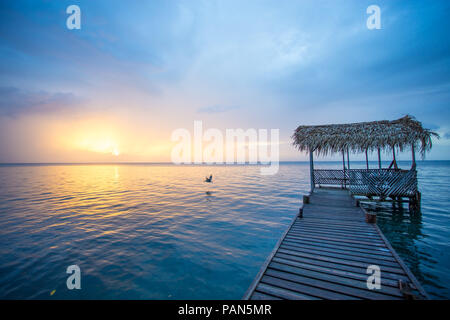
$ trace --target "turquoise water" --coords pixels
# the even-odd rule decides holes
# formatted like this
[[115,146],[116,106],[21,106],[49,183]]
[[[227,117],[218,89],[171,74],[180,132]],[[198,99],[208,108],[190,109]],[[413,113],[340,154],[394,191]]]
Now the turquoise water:
[[[280,165],[279,174],[272,176],[260,176],[258,166],[210,166],[136,165],[0,165],[0,298],[45,299],[240,299],[277,241],[298,211],[302,195],[309,191],[309,163],[285,163]],[[422,216],[410,217],[407,209],[393,208],[389,205],[372,209],[379,211],[379,225],[433,298],[450,298],[450,241],[449,192],[446,184],[450,175],[450,162],[421,162],[418,167],[420,188],[422,192]],[[74,263],[81,268],[81,290],[68,290],[66,286],[66,268]],[[211,173],[215,176],[212,184],[204,183],[203,178]],[[340,167],[338,163],[320,163],[318,167]]]

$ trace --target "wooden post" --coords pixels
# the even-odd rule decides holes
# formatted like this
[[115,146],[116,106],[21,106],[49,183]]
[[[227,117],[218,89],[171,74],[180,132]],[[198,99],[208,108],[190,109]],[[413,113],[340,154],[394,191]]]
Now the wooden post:
[[377,219],[376,218],[376,214],[371,212],[370,213],[366,211],[365,214],[366,218],[366,222],[368,223],[375,224]]
[[420,213],[421,201],[421,194],[420,192],[416,192],[416,194],[412,197],[409,198],[409,207],[410,213],[414,214],[415,215]]
[[309,195],[303,195],[303,204],[308,204],[310,203],[310,199]]
[[396,160],[395,151],[395,146],[392,147],[393,155],[393,164],[395,169],[399,169],[398,168]]
[[378,146],[378,155],[379,169],[381,169],[382,168],[381,161],[380,149]]
[[366,165],[367,171],[369,169],[368,158],[368,151],[366,148],[365,152],[366,160]]
[[347,147],[347,160],[348,168],[350,171],[350,167],[349,154],[349,150]]
[[415,169],[416,165],[415,156],[415,151],[414,142],[411,147],[412,151],[412,169]]
[[343,149],[342,151],[343,167],[343,182],[342,187],[344,188],[346,187],[345,174],[346,169],[345,166],[345,153]]
[[311,189],[311,193],[312,193],[315,187],[314,174],[314,170],[313,155],[313,151],[310,147],[309,151],[310,157],[310,171]]

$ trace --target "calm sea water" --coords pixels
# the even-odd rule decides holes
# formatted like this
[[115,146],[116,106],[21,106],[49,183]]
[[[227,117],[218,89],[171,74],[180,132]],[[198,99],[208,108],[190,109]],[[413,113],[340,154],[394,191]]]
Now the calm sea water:
[[[285,163],[280,166],[279,174],[272,176],[260,176],[258,166],[184,166],[160,165],[0,165],[0,298],[57,299],[240,299],[279,238],[297,212],[301,202],[301,196],[309,191],[309,163]],[[371,207],[379,212],[379,225],[393,245],[433,298],[450,298],[450,202],[448,183],[450,175],[450,162],[421,162],[418,167],[420,189],[422,193],[422,215],[410,218],[408,210],[388,205]],[[66,286],[66,268],[74,263],[82,269],[81,290],[68,290]],[[316,165],[325,168],[339,167],[339,163],[322,163]],[[214,183],[203,183],[204,176],[214,174]]]

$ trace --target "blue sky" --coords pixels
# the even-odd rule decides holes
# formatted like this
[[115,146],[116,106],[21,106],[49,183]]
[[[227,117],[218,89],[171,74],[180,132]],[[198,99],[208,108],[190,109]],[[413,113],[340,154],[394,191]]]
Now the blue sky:
[[[282,144],[280,148],[281,160],[303,160],[307,158],[291,147],[289,137],[299,124],[344,123],[398,118],[409,113],[442,135],[427,159],[450,159],[450,124],[449,120],[450,80],[449,1],[263,1],[201,0],[175,1],[1,1],[0,10],[0,162],[16,162],[109,160],[111,155],[91,156],[92,149],[74,151],[75,139],[112,139],[125,150],[120,161],[170,161],[167,147],[171,131],[181,127],[191,129],[195,120],[202,120],[206,128],[279,128]],[[73,3],[81,7],[81,30],[67,30],[65,9]],[[381,9],[381,30],[368,30],[366,7],[376,3]],[[98,130],[84,137],[91,128]],[[409,153],[399,158],[409,159]]]

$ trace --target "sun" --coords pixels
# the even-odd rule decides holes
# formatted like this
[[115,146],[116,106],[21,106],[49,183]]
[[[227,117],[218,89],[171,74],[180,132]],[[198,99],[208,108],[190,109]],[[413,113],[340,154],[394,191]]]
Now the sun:
[[113,139],[109,137],[101,137],[95,136],[93,137],[88,137],[83,139],[77,144],[79,149],[86,150],[92,152],[104,154],[110,154],[117,157],[120,153],[119,144]]

